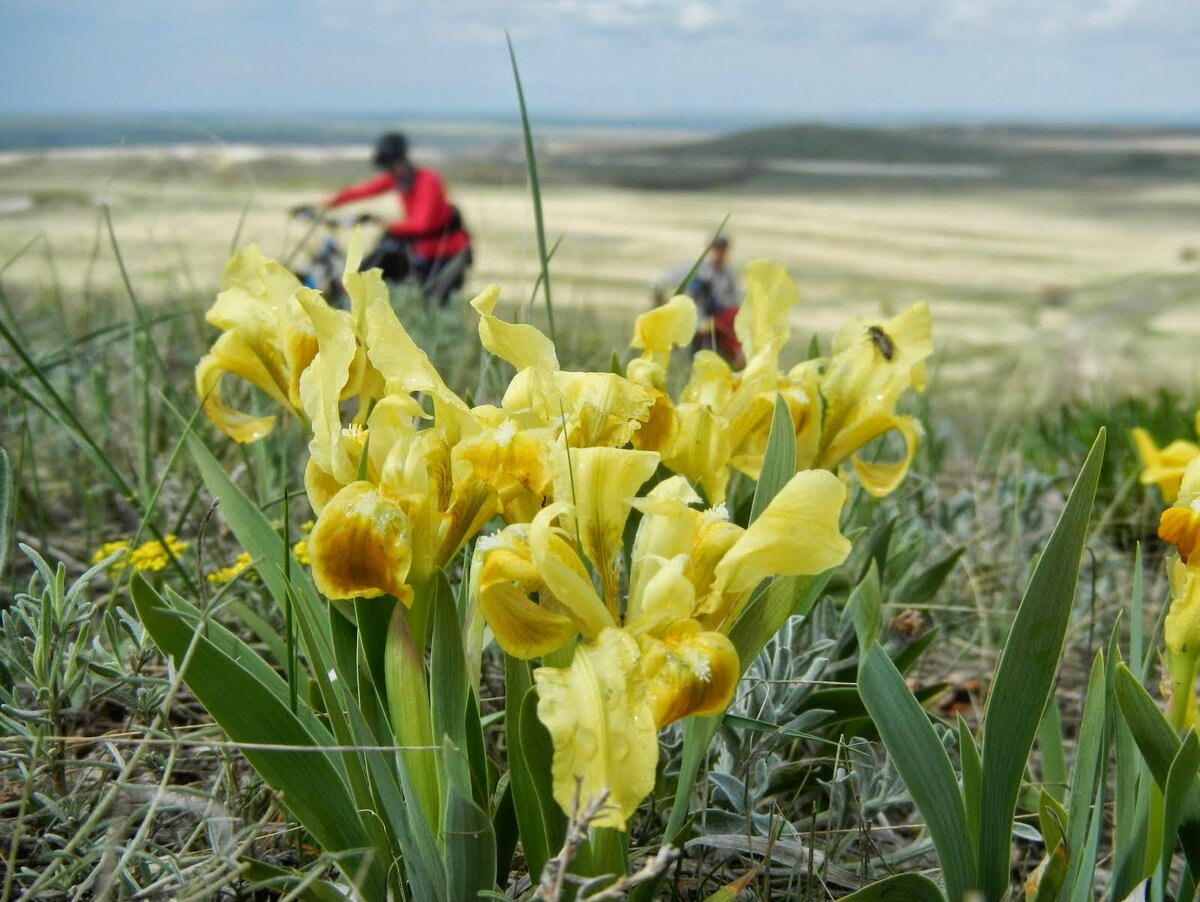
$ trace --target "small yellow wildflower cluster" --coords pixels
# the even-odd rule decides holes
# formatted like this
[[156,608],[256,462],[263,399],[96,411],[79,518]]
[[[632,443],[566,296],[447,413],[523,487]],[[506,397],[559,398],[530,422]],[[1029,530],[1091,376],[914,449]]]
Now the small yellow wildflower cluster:
[[[116,540],[104,543],[95,550],[91,558],[91,564],[97,564],[115,554],[128,549],[129,544],[127,540]],[[127,555],[123,555],[111,565],[110,570],[115,573],[124,568]]]
[[224,584],[230,582],[237,577],[251,565],[252,561],[250,555],[244,551],[239,553],[232,564],[208,574],[206,578],[208,582],[216,584]]
[[[310,560],[308,546],[308,538],[297,541],[292,547],[292,552],[297,562],[304,566],[310,566]],[[314,520],[309,520],[301,525],[301,529],[306,535],[312,531],[314,524]]]
[[169,562],[171,553],[177,556],[189,547],[189,543],[181,541],[173,534],[164,535],[166,545],[156,540],[149,541],[130,551],[128,539],[105,542],[95,550],[91,558],[93,565],[122,550],[129,551],[112,565],[111,570],[115,575],[129,565],[139,572],[155,572],[163,570]]
[[189,547],[189,543],[181,541],[173,534],[164,535],[165,543],[155,540],[147,542],[132,551],[129,556],[129,564],[136,570],[144,572],[157,572],[163,570],[168,564],[172,555],[177,556]]

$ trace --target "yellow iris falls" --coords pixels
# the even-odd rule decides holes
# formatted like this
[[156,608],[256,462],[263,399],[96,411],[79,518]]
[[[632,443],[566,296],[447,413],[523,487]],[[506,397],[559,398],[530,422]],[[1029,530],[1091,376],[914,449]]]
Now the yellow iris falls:
[[[502,649],[525,660],[575,647],[568,666],[537,668],[538,714],[554,741],[553,781],[556,801],[569,812],[578,786],[585,801],[608,790],[610,806],[595,825],[621,828],[652,788],[658,756],[657,730],[686,715],[719,713],[729,703],[740,673],[740,662],[727,632],[757,585],[768,576],[818,573],[842,562],[850,547],[836,526],[847,490],[835,476],[821,471],[798,472],[749,529],[729,522],[723,508],[696,509],[699,498],[683,476],[670,477],[639,499],[636,494],[656,470],[661,457],[655,452],[602,447],[567,449],[559,445],[554,455],[554,501],[526,524],[513,524],[478,542],[472,569],[472,594]],[[632,544],[628,574],[622,573],[622,537],[628,515],[635,506],[643,514]]]

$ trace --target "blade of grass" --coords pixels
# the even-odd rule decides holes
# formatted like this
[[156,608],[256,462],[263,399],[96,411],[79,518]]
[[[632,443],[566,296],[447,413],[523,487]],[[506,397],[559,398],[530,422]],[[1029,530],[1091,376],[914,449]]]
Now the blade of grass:
[[724,229],[730,217],[730,213],[726,214],[693,264],[691,268],[683,278],[673,293],[674,295],[685,294],[693,279],[711,250],[716,238]]
[[546,243],[543,210],[534,144],[515,52],[510,35],[506,34],[506,39],[519,105],[527,172],[532,199],[536,237],[541,269],[542,290],[545,301],[549,336],[552,342],[556,342],[549,267],[549,256]]

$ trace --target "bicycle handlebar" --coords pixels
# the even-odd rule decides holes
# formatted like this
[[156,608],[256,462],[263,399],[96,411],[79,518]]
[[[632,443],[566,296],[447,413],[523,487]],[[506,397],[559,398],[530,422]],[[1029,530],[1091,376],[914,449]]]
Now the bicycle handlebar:
[[373,214],[359,214],[352,216],[336,216],[330,215],[319,208],[311,205],[303,205],[292,208],[289,212],[291,216],[296,219],[308,221],[315,221],[332,228],[348,228],[363,224],[384,225],[386,220]]

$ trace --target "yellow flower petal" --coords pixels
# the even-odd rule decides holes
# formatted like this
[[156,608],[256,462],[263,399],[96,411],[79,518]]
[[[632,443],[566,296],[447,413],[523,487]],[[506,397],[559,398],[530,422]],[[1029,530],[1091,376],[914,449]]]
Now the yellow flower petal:
[[304,476],[305,487],[310,506],[315,514],[319,515],[324,508],[343,487],[332,475],[323,470],[310,458],[306,464]]
[[635,431],[650,418],[655,396],[652,390],[612,373],[582,373],[558,371],[553,374],[553,385],[561,397],[561,408],[554,398],[545,398],[547,422],[557,419],[562,412],[568,415],[569,423],[568,440],[571,447],[593,447],[597,446],[622,447],[629,443]]
[[670,397],[664,392],[657,389],[651,389],[653,400],[646,421],[631,435],[631,442],[637,450],[655,451],[661,453],[668,449],[677,436],[679,428],[678,417]]
[[373,483],[355,482],[339,491],[324,507],[308,539],[308,546],[314,581],[319,591],[329,599],[334,600],[390,594],[411,605],[412,593],[406,583],[411,561],[409,520],[402,508],[385,498]]
[[890,428],[898,432],[904,440],[905,450],[903,458],[892,462],[867,462],[856,456],[852,457],[852,465],[864,489],[874,497],[881,498],[889,494],[897,488],[906,476],[919,445],[922,433],[920,422],[909,416],[890,415],[886,418],[890,424]]
[[[221,383],[225,374],[230,371],[228,360],[210,352],[202,358],[197,366],[195,376],[196,391],[211,422],[224,434],[241,443],[253,442],[270,433],[275,425],[276,417],[272,415],[257,417],[237,411],[225,405],[222,398]],[[232,333],[227,333],[218,339],[217,345],[224,343],[224,350],[229,350],[230,346],[239,340]]]
[[679,430],[669,450],[664,456],[664,462],[672,470],[701,485],[710,504],[717,504],[724,501],[729,475],[728,464],[731,454],[731,438],[728,422],[708,406],[686,402],[678,407]]
[[1165,502],[1169,504],[1174,503],[1179,493],[1184,472],[1189,463],[1200,456],[1200,445],[1177,439],[1160,450],[1146,429],[1136,428],[1130,432],[1144,469],[1139,480],[1146,485],[1153,484],[1158,486]]
[[1171,601],[1164,623],[1164,640],[1167,647],[1173,654],[1185,654],[1200,655],[1200,563],[1188,565],[1179,559],[1171,559],[1167,565],[1171,591]]
[[604,599],[611,613],[617,613],[620,572],[622,536],[633,498],[642,484],[653,475],[659,462],[659,455],[653,452],[603,447],[587,447],[564,450],[555,457],[554,490],[556,499],[573,501],[573,506],[565,509],[564,526],[568,534],[578,534],[583,550],[599,575]]
[[734,324],[736,334],[743,347],[747,359],[762,355],[773,357],[784,347],[790,334],[789,314],[799,298],[797,287],[782,265],[764,260],[755,260],[746,265],[744,273],[747,289],[746,296],[736,316]]
[[403,394],[413,392],[424,392],[433,398],[438,426],[445,431],[452,441],[456,441],[463,429],[470,429],[472,423],[470,413],[466,405],[445,383],[423,350],[418,347],[401,323],[387,300],[380,297],[372,302],[366,313],[367,332],[366,341],[370,361],[386,381],[386,394]]
[[481,613],[505,652],[523,659],[538,657],[563,647],[573,639],[578,631],[575,621],[532,600],[529,593],[544,589],[527,544],[528,527],[523,524],[506,528],[498,536],[481,538],[477,546],[472,569],[473,592]]
[[1189,461],[1184,471],[1175,503],[1161,515],[1158,534],[1161,539],[1174,545],[1184,563],[1189,563],[1192,555],[1200,544],[1200,456]]
[[562,531],[553,525],[554,521],[570,512],[570,505],[564,502],[556,502],[546,507],[534,518],[529,530],[529,544],[533,560],[543,581],[555,598],[576,622],[585,637],[594,638],[604,629],[615,625],[615,618],[597,594],[585,567],[574,547],[563,538]]
[[536,365],[551,370],[557,370],[559,366],[553,342],[533,325],[519,323],[509,323],[493,315],[494,309],[500,295],[500,288],[495,285],[490,285],[470,303],[481,314],[478,330],[481,343],[489,352],[513,365],[519,371]]
[[1189,507],[1170,507],[1162,513],[1157,535],[1164,541],[1174,545],[1184,563],[1189,562],[1191,556],[1200,545],[1200,509],[1193,510]]
[[1198,718],[1198,702],[1196,692],[1197,675],[1200,670],[1200,561],[1187,565],[1175,558],[1168,562],[1171,591],[1171,602],[1164,624],[1164,637],[1166,648],[1166,664],[1165,685],[1169,687],[1168,719],[1180,730],[1186,730],[1196,725]]
[[850,543],[839,533],[838,522],[846,496],[846,488],[837,477],[827,471],[812,470],[796,473],[717,565],[713,599],[702,609],[706,617],[700,621],[717,626],[733,620],[750,592],[766,577],[786,575],[815,575],[842,563],[850,552]]
[[637,637],[642,654],[641,666],[649,704],[654,713],[655,725],[660,728],[691,714],[704,715],[719,713],[729,704],[740,676],[740,662],[735,648],[729,638],[722,633],[699,631],[695,621],[685,621],[677,631],[662,639],[644,635]]
[[486,426],[478,434],[456,444],[452,450],[454,479],[458,482],[474,479],[484,482],[496,492],[505,518],[510,523],[529,522],[543,506],[551,491],[551,435],[548,429],[520,429],[512,418],[505,417],[493,428]]
[[534,673],[538,694],[538,716],[548,730],[554,747],[552,770],[555,799],[566,813],[573,812],[577,798],[581,807],[607,791],[608,805],[591,826],[625,829],[628,820],[653,788],[658,756],[656,729],[639,666],[640,655],[637,643],[622,630],[606,629],[592,642],[578,645],[569,668],[540,668]]
[[297,300],[310,318],[320,350],[301,379],[300,394],[314,434],[309,446],[311,458],[322,468],[344,483],[353,481],[357,465],[357,455],[352,459],[342,452],[340,403],[350,385],[352,369],[359,351],[349,314],[329,306],[318,292],[302,288],[297,294]]
[[632,380],[641,384],[659,389],[664,388],[666,371],[670,358],[672,347],[689,347],[696,332],[697,314],[695,304],[690,298],[681,295],[673,298],[667,303],[652,310],[641,314],[636,319],[631,347],[643,350],[642,359],[630,362],[626,375]]
[[684,553],[669,559],[651,555],[638,560],[640,581],[636,588],[631,584],[625,621],[628,629],[635,634],[658,634],[676,622],[689,619],[692,615],[695,604],[695,588],[685,574],[688,558]]

